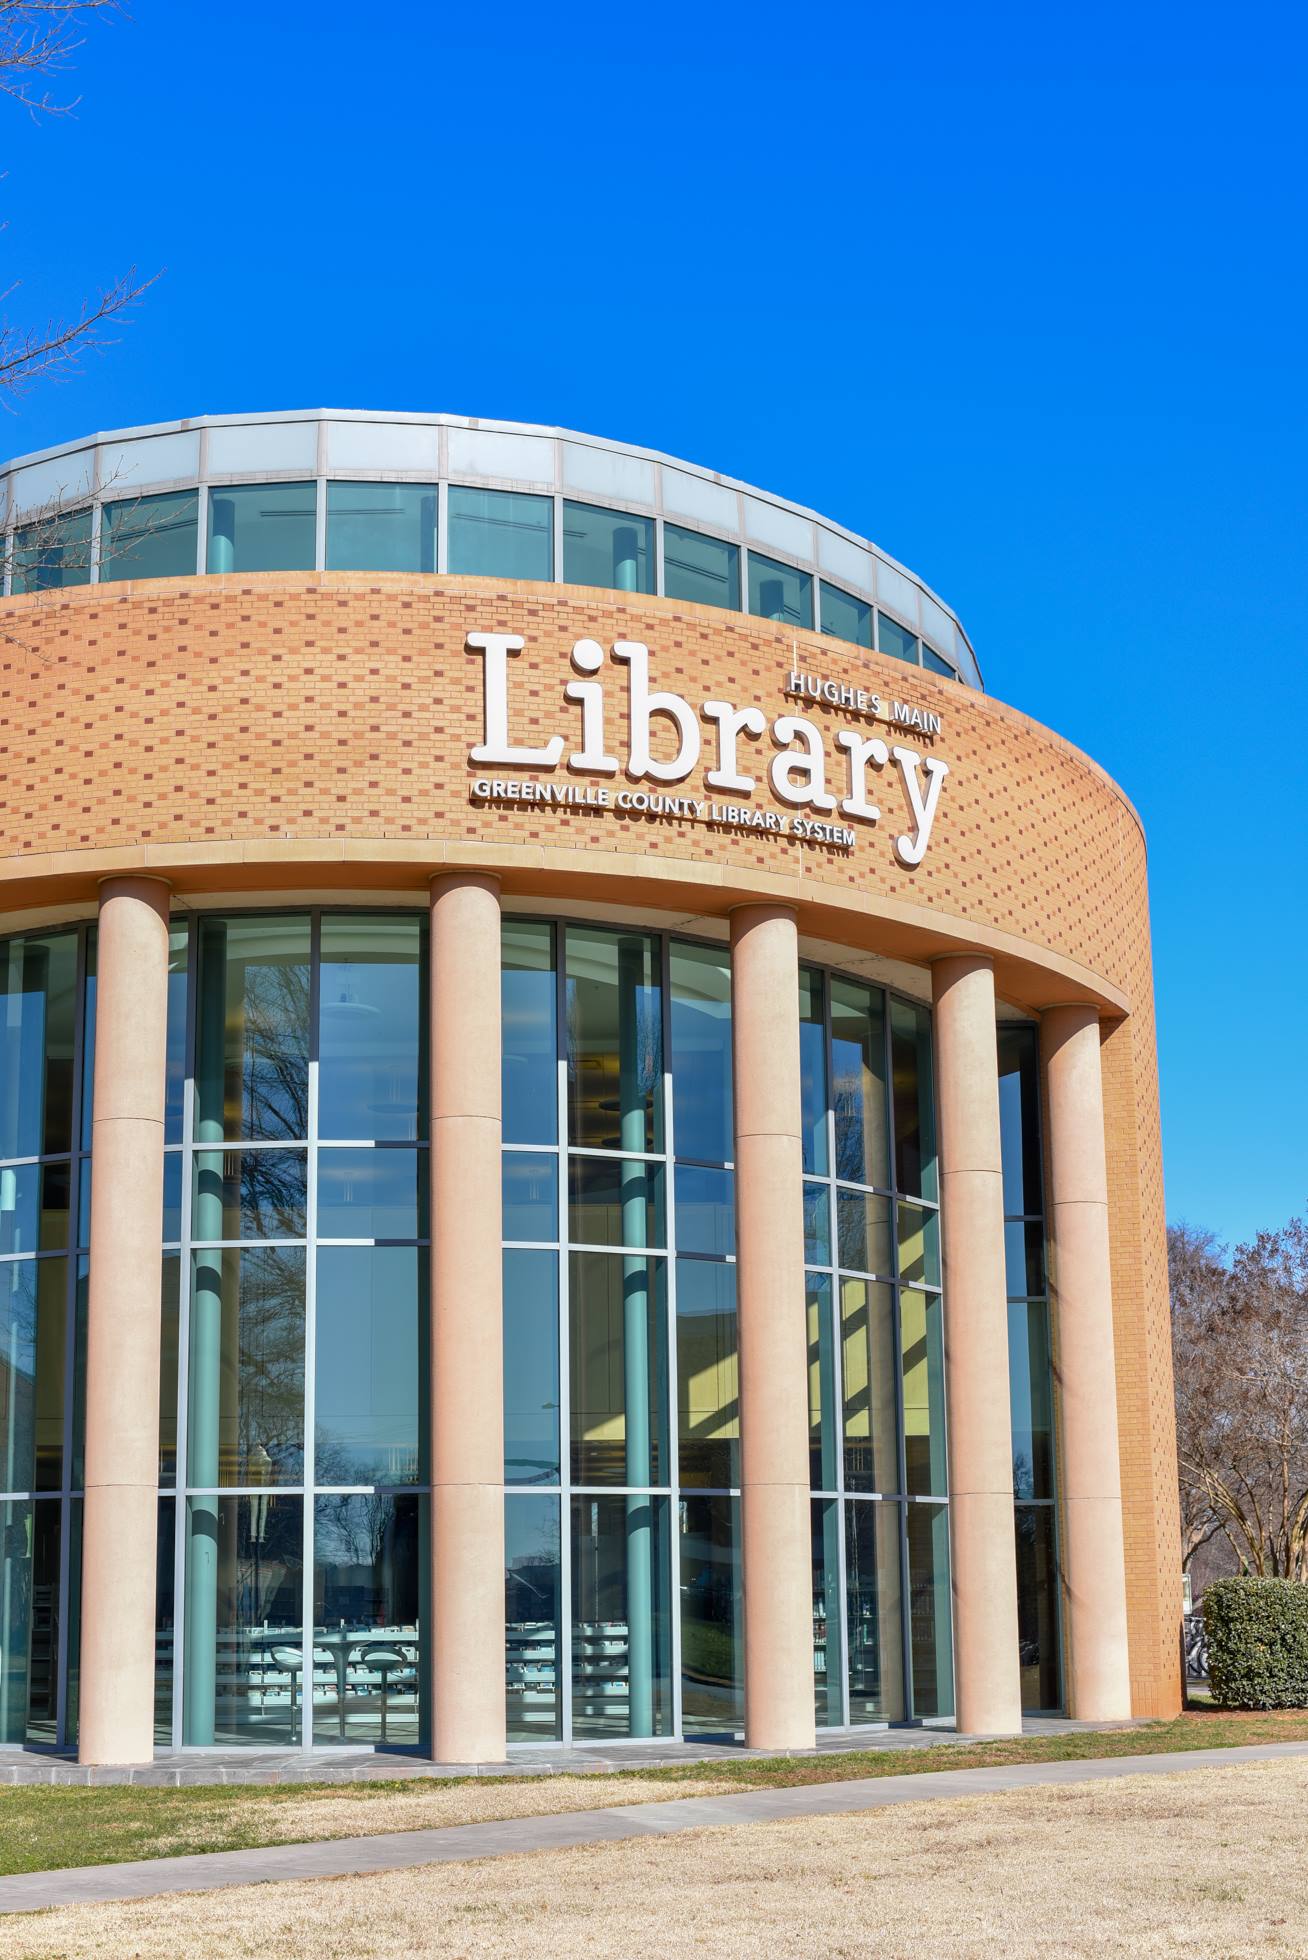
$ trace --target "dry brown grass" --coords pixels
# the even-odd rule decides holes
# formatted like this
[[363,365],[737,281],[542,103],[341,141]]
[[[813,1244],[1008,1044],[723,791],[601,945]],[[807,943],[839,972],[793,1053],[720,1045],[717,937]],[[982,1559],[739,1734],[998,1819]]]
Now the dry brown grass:
[[886,1956],[886,1960],[1011,1956],[1221,1956],[1308,1954],[1308,1909],[1300,1874],[1308,1813],[1308,1761],[1294,1760],[906,1805],[871,1813],[772,1823],[352,1879],[285,1884],[111,1906],[69,1909],[2,1922],[5,1960],[135,1960],[135,1956],[182,1956],[188,1960],[425,1960],[431,1955],[553,1960],[580,1955],[736,1956]]

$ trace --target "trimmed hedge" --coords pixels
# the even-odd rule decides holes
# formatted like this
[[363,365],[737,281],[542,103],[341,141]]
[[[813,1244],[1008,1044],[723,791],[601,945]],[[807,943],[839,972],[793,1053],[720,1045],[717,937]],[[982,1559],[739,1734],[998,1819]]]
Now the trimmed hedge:
[[1211,1695],[1216,1704],[1230,1708],[1267,1709],[1308,1706],[1308,1585],[1287,1579],[1246,1577],[1215,1581],[1204,1593],[1203,1610]]

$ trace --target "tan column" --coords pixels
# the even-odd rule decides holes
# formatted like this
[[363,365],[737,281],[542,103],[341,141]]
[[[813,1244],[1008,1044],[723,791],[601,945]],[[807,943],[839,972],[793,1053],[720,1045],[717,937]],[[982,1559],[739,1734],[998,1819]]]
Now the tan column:
[[434,878],[431,887],[431,1382],[432,1568],[430,1649],[433,1757],[440,1762],[467,1763],[504,1760],[506,1742],[501,1197],[500,905],[496,878],[458,873]]
[[1051,1182],[1049,1225],[1053,1248],[1061,1425],[1062,1562],[1070,1670],[1068,1689],[1069,1714],[1081,1720],[1126,1720],[1131,1712],[1103,1102],[1098,1014],[1093,1005],[1051,1008],[1042,1015],[1042,1046],[1047,1085]]
[[946,1389],[948,1412],[950,1523],[957,1728],[963,1733],[1008,1734],[1021,1732],[1021,1706],[1001,1159],[995,997],[991,961],[981,956],[953,956],[936,961],[932,968],[940,1150]]
[[738,908],[731,915],[744,1627],[746,1740],[752,1748],[809,1749],[815,1742],[811,1548],[803,1218],[797,931],[791,910],[763,905]]
[[87,1323],[84,1502],[81,1609],[79,1759],[84,1765],[149,1762],[154,1744],[155,1594],[158,1516],[163,1160],[168,968],[169,887],[161,879],[122,877],[102,882],[98,926],[92,1144],[93,1164]]

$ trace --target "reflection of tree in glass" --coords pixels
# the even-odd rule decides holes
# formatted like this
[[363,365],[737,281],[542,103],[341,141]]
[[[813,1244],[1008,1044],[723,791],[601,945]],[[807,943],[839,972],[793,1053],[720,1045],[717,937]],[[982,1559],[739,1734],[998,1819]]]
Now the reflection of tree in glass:
[[242,1152],[240,1160],[240,1204],[246,1232],[269,1238],[299,1238],[305,1235],[307,1162],[303,1152],[275,1150]]
[[282,1474],[276,1481],[294,1481],[303,1460],[304,1341],[304,1290],[305,1256],[303,1248],[250,1248],[241,1253],[239,1357],[239,1445],[243,1465],[258,1463],[260,1449]]
[[253,1138],[307,1138],[308,1128],[309,964],[288,961],[247,965],[245,969],[241,1097],[243,1120],[241,1134]]

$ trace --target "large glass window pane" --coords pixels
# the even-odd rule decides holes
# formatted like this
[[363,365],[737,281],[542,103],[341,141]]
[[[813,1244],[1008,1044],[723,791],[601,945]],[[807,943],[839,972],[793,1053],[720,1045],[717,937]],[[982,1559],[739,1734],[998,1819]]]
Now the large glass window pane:
[[314,1503],[313,1741],[320,1743],[415,1744],[419,1741],[424,1622],[419,1599],[427,1568],[420,1517],[427,1500],[416,1495],[375,1493],[319,1496]]
[[890,1006],[897,1189],[935,1201],[938,1197],[932,1058],[932,1021],[928,1009],[895,999]]
[[813,969],[801,968],[799,978],[800,1008],[801,1105],[803,1137],[803,1168],[807,1172],[825,1175],[828,1170],[828,1100],[823,976]]
[[830,984],[832,1040],[832,1093],[835,1118],[836,1175],[843,1180],[888,1189],[890,1183],[883,997],[880,992],[834,976]]
[[749,610],[750,614],[811,630],[813,623],[812,578],[809,574],[750,550],[749,555]]
[[872,609],[867,602],[821,580],[820,585],[821,633],[869,649],[873,646]]
[[826,1266],[832,1264],[830,1220],[831,1189],[827,1183],[805,1182],[803,1186],[803,1202],[805,1245],[805,1261],[807,1265]]
[[940,1296],[905,1287],[900,1294],[903,1414],[906,1466],[906,1490],[914,1496],[947,1496],[942,1308]]
[[560,1476],[559,1393],[558,1258],[554,1251],[509,1249],[503,1255],[504,1480],[508,1484],[555,1484]]
[[666,1735],[671,1728],[669,1557],[666,1498],[578,1495],[571,1502],[573,1731],[576,1739],[631,1738]]
[[549,582],[553,579],[553,499],[548,496],[451,486],[448,492],[448,570],[453,573]]
[[317,1159],[317,1234],[319,1239],[411,1239],[427,1236],[429,1160],[425,1149],[321,1147]]
[[1053,1400],[1049,1316],[1047,1302],[1010,1302],[1008,1309],[1008,1347],[1010,1378],[1014,1492],[1017,1499],[1046,1499],[1054,1495]]
[[177,1448],[177,1408],[179,1344],[180,1253],[171,1252],[163,1254],[161,1282],[160,1416],[159,1439],[159,1479],[162,1486],[176,1483]]
[[30,1164],[0,1168],[0,1253],[22,1255],[68,1249],[69,1240],[70,1164],[66,1161],[41,1166]]
[[249,572],[314,569],[316,549],[316,485],[312,482],[243,485],[211,490],[209,498],[207,568],[210,573]]
[[911,1504],[906,1507],[910,1595],[909,1618],[913,1713],[920,1720],[950,1716],[954,1713],[948,1518],[948,1508],[942,1505]]
[[664,593],[671,598],[740,610],[739,547],[665,521],[664,528]]
[[325,1138],[411,1141],[424,1133],[426,1066],[426,936],[420,918],[327,915],[322,918],[319,1002],[319,1135]]
[[526,1151],[505,1151],[502,1157],[502,1235],[505,1240],[552,1243],[558,1240],[558,1157],[553,1153]]
[[12,592],[19,594],[84,585],[89,582],[92,532],[92,514],[89,508],[72,513],[52,514],[15,530],[12,563]]
[[68,1152],[72,1141],[73,1067],[77,941],[75,932],[16,939],[0,946],[0,1159]]
[[186,1607],[184,1673],[184,1742],[190,1746],[239,1745],[285,1746],[299,1742],[303,1683],[302,1614],[303,1554],[303,1501],[298,1495],[192,1497],[187,1504]]
[[884,612],[878,612],[878,649],[882,653],[914,665],[918,664],[918,641],[915,635]]
[[[183,1136],[183,1107],[186,1075],[189,925],[184,921],[170,926],[167,994],[164,1127],[166,1144],[181,1143]],[[83,1118],[83,1143],[89,1146],[91,1136]]]
[[573,1156],[569,1163],[569,1239],[574,1244],[641,1248],[666,1246],[666,1234],[663,1166],[632,1158]]
[[677,1357],[678,1365],[680,1482],[686,1486],[726,1489],[739,1485],[739,1372],[735,1266],[712,1261],[681,1259],[677,1260]]
[[938,654],[924,642],[922,646],[922,663],[928,670],[940,675],[954,679],[958,678],[955,666]]
[[560,1663],[561,1641],[561,1573],[559,1515],[560,1500],[557,1496],[511,1495],[505,1503],[506,1680],[507,1737],[511,1742],[559,1740],[561,1735]]
[[671,1057],[676,1157],[714,1163],[729,1163],[734,1157],[732,1062],[731,969],[729,951],[673,941],[669,953],[671,997]]
[[663,1149],[662,997],[657,943],[646,935],[571,928],[566,933],[566,998],[569,1135],[573,1144],[608,1150],[655,1153]]
[[1043,1207],[1039,1114],[1039,1086],[1037,1040],[1035,1027],[1006,1024],[998,1028],[998,1058],[1004,1209],[1008,1216],[1038,1215]]
[[639,1487],[668,1481],[666,1446],[666,1260],[583,1251],[569,1256],[569,1282],[571,1446],[572,1481],[579,1485],[626,1485]]
[[557,1133],[557,1053],[556,1008],[552,926],[542,922],[505,920],[502,932],[501,1010],[502,1016],[502,1104],[504,1140],[509,1143],[553,1143]]
[[835,1374],[835,1341],[832,1307],[832,1283],[829,1275],[809,1273],[806,1278],[806,1317],[811,1486],[819,1490],[835,1490],[838,1479],[838,1425]]
[[844,1269],[873,1274],[886,1278],[894,1277],[894,1255],[892,1247],[890,1217],[891,1199],[839,1188],[836,1195],[837,1217],[838,1263]]
[[188,1483],[200,1488],[298,1483],[304,1468],[305,1249],[257,1246],[198,1252],[193,1255],[188,1384]]
[[939,1287],[941,1280],[938,1213],[900,1201],[896,1206],[898,1241],[899,1276],[905,1284]]
[[650,519],[565,500],[563,511],[563,578],[568,583],[645,593],[654,592],[654,525]]
[[198,491],[188,490],[108,503],[102,511],[100,545],[100,582],[194,575],[197,567]]
[[682,1719],[684,1734],[733,1735],[743,1724],[743,1627],[738,1536],[739,1499],[725,1496],[683,1498],[680,1504],[680,1560]]
[[1015,1509],[1018,1597],[1018,1626],[1022,1709],[1026,1712],[1059,1712],[1062,1698],[1054,1505],[1019,1504]]
[[425,1255],[416,1247],[331,1246],[318,1249],[316,1271],[315,1480],[319,1486],[367,1483],[396,1484],[416,1481],[421,1477],[425,1359]]
[[906,1712],[902,1627],[900,1547],[900,1506],[865,1500],[846,1503],[846,1635],[848,1662],[849,1716],[850,1724],[902,1720]]
[[899,1485],[897,1410],[899,1365],[896,1357],[892,1287],[859,1278],[842,1278],[840,1285],[846,1487],[853,1491],[897,1492]]
[[679,1164],[675,1173],[675,1220],[677,1249],[684,1253],[698,1253],[721,1259],[735,1254],[734,1172]]
[[839,1500],[816,1500],[812,1507],[812,1566],[815,1714],[818,1728],[843,1726],[844,1613],[840,1587]]
[[0,1502],[0,1744],[20,1746],[30,1742],[52,1744],[56,1741],[58,1628],[61,1607],[59,1579],[61,1506],[57,1500]]
[[65,1258],[11,1261],[0,1265],[0,1488],[12,1491],[59,1489],[61,1481],[64,1426],[64,1383],[68,1309],[68,1263]]
[[[303,1139],[308,1135],[310,924],[306,917],[206,918],[201,922],[198,1047],[196,1087],[198,1141]],[[196,1236],[211,1238],[219,1235],[204,1228]]]
[[192,1234],[194,1241],[219,1240],[291,1239],[304,1238],[307,1200],[307,1155],[303,1149],[273,1149],[196,1152]]
[[[166,1497],[159,1501],[156,1558],[155,1620],[155,1714],[154,1737],[157,1747],[169,1748],[173,1740],[173,1706],[174,1676],[177,1657],[175,1653],[175,1543],[178,1503],[173,1497]],[[71,1640],[77,1621],[70,1619],[70,1669],[69,1700],[73,1697]],[[80,1590],[73,1607],[80,1617]]]
[[330,569],[433,573],[436,569],[437,490],[434,485],[331,481],[327,487],[326,566]]
[[1007,1293],[1010,1300],[1042,1295],[1045,1291],[1044,1225],[1041,1220],[1007,1219],[1004,1228]]

